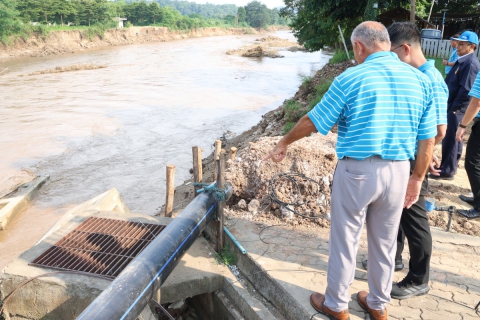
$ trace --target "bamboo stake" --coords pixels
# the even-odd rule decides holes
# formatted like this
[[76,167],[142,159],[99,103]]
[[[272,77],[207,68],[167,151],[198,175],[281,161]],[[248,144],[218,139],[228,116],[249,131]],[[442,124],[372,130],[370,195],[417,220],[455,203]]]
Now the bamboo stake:
[[213,181],[216,181],[218,176],[218,162],[222,144],[221,140],[217,140],[215,141],[214,160],[213,179]]
[[[217,252],[221,253],[224,246],[224,233],[223,229],[224,223],[224,211],[225,201],[218,201],[217,208],[217,214],[216,229],[217,233],[216,246]],[[225,186],[225,155],[226,155],[223,149],[220,154],[219,159],[217,186],[218,189],[223,190]]]
[[[202,172],[202,158],[201,154],[202,150],[196,146],[194,146],[193,148],[192,146],[193,158],[194,182],[199,183],[203,181]],[[197,190],[202,188],[200,187],[194,186],[195,198],[197,195]]]
[[229,158],[232,162],[234,160],[238,149],[235,147],[231,147],[230,150],[229,154]]
[[171,164],[166,165],[166,190],[165,211],[165,217],[171,217],[172,215],[173,206],[174,200],[174,184],[175,166]]

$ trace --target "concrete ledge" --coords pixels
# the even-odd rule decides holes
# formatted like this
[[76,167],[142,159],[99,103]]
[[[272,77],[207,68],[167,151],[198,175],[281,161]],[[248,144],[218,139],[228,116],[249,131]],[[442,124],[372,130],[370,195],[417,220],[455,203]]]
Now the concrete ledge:
[[14,191],[6,196],[5,198],[0,199],[0,230],[5,230],[10,220],[11,219],[25,208],[41,186],[49,179],[49,176],[40,176],[31,181],[20,186]]
[[[162,217],[155,217],[139,214],[130,213],[116,190],[113,189],[80,205],[66,213],[64,217],[34,246],[25,252],[21,256],[5,267],[1,274],[0,283],[0,301],[5,299],[8,295],[25,281],[35,277],[37,278],[21,287],[6,304],[5,313],[8,319],[36,319],[63,320],[74,319],[110,284],[109,280],[73,273],[54,273],[59,270],[29,266],[28,264],[88,218],[93,216],[98,217],[129,221],[167,225],[174,219]],[[162,286],[155,298],[160,303],[174,302],[205,293],[223,293],[227,295],[234,306],[248,319],[275,319],[261,303],[250,296],[247,290],[237,280],[230,270],[226,266],[217,264],[213,255],[214,251],[203,237],[199,237],[194,243]],[[98,208],[117,208],[118,211],[105,211]]]

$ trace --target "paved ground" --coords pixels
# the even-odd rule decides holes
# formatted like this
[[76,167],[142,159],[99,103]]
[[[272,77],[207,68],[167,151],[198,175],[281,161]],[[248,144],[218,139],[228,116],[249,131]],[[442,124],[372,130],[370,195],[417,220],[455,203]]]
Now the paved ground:
[[[254,260],[275,282],[290,298],[290,308],[296,308],[297,319],[328,319],[318,313],[310,306],[309,297],[312,291],[324,292],[326,287],[326,275],[328,256],[328,230],[313,233],[309,231],[300,231],[290,226],[274,226],[266,228],[263,224],[233,218],[227,221],[227,226],[247,251],[250,258]],[[430,292],[426,295],[405,300],[392,300],[388,307],[390,319],[432,319],[436,320],[451,319],[476,319],[480,318],[473,309],[480,300],[480,238],[450,233],[437,229],[433,229],[434,248],[431,266]],[[356,292],[369,289],[366,281],[367,271],[362,269],[361,262],[366,256],[367,250],[366,232],[364,232],[358,254],[355,280],[350,289],[351,299],[349,306],[352,319],[369,319],[356,300]],[[394,280],[399,281],[406,275],[407,269],[395,273]],[[405,265],[408,266],[408,248],[403,255]]]

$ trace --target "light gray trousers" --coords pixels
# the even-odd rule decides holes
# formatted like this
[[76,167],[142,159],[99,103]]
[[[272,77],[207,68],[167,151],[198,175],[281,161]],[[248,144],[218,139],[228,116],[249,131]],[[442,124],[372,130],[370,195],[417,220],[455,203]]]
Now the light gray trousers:
[[410,172],[410,166],[409,161],[398,161],[384,160],[376,156],[361,161],[350,159],[339,160],[335,172],[331,197],[331,223],[326,298],[325,305],[332,310],[339,312],[348,308],[348,303],[350,299],[349,288],[354,279],[356,264],[356,257],[364,222],[367,221],[368,255],[368,274],[369,294],[367,298],[367,302],[370,308],[376,310],[384,309],[390,300],[396,248],[396,240]]

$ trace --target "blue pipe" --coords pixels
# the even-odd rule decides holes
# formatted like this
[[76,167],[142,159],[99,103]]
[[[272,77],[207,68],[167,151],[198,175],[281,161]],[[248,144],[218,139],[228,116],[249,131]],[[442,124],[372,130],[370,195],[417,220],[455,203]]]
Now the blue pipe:
[[77,319],[86,320],[134,320],[142,311],[179,262],[184,254],[197,238],[214,216],[217,202],[213,194],[203,193],[195,198],[156,238],[152,243],[139,254],[120,274],[80,315]]
[[231,234],[229,230],[224,226],[223,228],[225,232],[235,244],[243,254],[246,254],[246,250],[243,247],[233,235],[234,234]]

